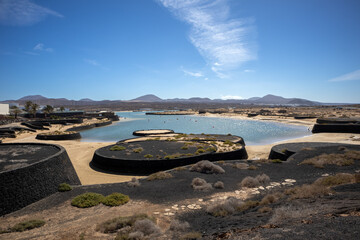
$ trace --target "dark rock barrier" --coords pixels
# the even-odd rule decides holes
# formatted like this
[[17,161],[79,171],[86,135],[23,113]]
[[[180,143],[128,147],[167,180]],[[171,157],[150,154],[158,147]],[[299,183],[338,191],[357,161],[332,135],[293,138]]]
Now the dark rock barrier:
[[32,122],[23,122],[20,124],[28,127],[32,129],[39,130],[49,130],[48,128],[44,128],[43,125],[39,125],[35,123],[36,124],[32,124]]
[[81,137],[80,133],[76,132],[75,133],[65,134],[52,135],[44,134],[37,134],[36,139],[41,140],[60,140],[58,141],[65,140],[72,140],[81,139]]
[[294,154],[303,150],[309,150],[313,148],[328,147],[348,146],[354,146],[350,144],[331,143],[321,142],[300,142],[298,143],[289,143],[281,144],[273,146],[271,150],[269,155],[269,159],[279,159],[283,161],[285,161],[291,156]]
[[65,131],[81,131],[91,129],[96,127],[95,124],[91,124],[87,125],[75,127],[70,128]]
[[80,181],[64,148],[58,145],[35,143],[4,143],[0,145],[1,158],[0,173],[0,187],[1,191],[0,198],[0,215],[3,215],[15,211],[35,202],[56,192],[59,184],[65,182],[74,185],[79,185]]
[[315,124],[312,130],[312,133],[319,133],[323,132],[334,133],[360,133],[360,124],[354,124],[351,123],[347,124]]
[[[156,156],[160,153],[168,155],[172,155],[178,153],[193,153],[197,150],[195,146],[189,146],[189,149],[183,151],[181,148],[184,144],[184,142],[160,141],[153,140],[151,141],[142,141],[127,143],[124,142],[100,148],[95,151],[92,161],[92,164],[97,167],[106,170],[115,170],[126,173],[150,173],[162,170],[170,169],[176,167],[195,163],[201,160],[211,159],[212,152],[199,153],[201,154],[190,156],[183,156],[171,159],[167,159],[163,156],[159,160]],[[115,145],[126,146],[126,150],[120,151],[111,151],[110,148]],[[140,153],[133,153],[133,149],[138,148],[145,149]],[[145,158],[145,154],[151,154],[153,158]],[[216,146],[208,144],[211,148]]]
[[112,121],[104,121],[106,122],[96,123],[95,122],[95,127],[100,127],[110,125],[112,124]]
[[[233,151],[223,152],[207,152],[191,156],[182,156],[171,159],[164,159],[163,155],[161,159],[154,159],[159,152],[166,152],[166,154],[171,155],[178,153],[192,153],[196,151],[185,151],[180,148],[184,145],[184,141],[163,141],[157,140],[145,141],[125,142],[126,140],[118,142],[116,145],[125,146],[127,150],[117,151],[110,151],[110,148],[115,145],[107,146],[96,150],[93,157],[91,164],[96,167],[106,170],[117,171],[127,173],[134,173],[138,174],[145,173],[151,173],[162,170],[166,170],[181,166],[192,164],[202,160],[216,161],[223,160],[247,159],[248,157],[245,147],[243,146],[239,149]],[[134,154],[132,151],[137,148],[142,148],[143,152]],[[154,158],[145,159],[144,154],[152,154]],[[203,144],[203,141],[198,141],[198,144]],[[216,147],[215,145],[207,144],[211,147]],[[192,148],[191,144],[188,148]]]
[[[174,133],[174,131],[170,129],[150,129],[146,130],[138,130],[133,132],[133,135],[136,136],[142,136],[157,135],[166,134],[170,134]],[[154,131],[162,131],[158,133],[153,132]]]
[[325,124],[323,123],[330,124],[345,124],[354,123],[360,122],[360,119],[358,118],[318,118],[316,122],[320,124]]

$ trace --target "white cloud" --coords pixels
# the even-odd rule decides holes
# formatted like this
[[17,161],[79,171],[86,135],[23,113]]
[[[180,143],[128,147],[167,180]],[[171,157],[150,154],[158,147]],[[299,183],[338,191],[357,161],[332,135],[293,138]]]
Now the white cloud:
[[85,62],[91,65],[96,66],[101,66],[96,60],[90,59],[84,59]]
[[245,69],[244,72],[247,73],[251,73],[255,72],[255,70],[249,69]]
[[332,82],[345,81],[349,81],[360,80],[360,69],[355,71],[332,79],[328,80]]
[[180,69],[187,75],[189,75],[195,77],[202,77],[204,76],[202,72],[194,72],[186,70],[182,68]]
[[38,51],[40,51],[53,52],[53,49],[51,48],[45,48],[43,43],[41,43],[37,44],[36,46],[34,46],[33,50]]
[[244,98],[240,96],[229,95],[225,95],[227,96],[221,96],[221,99],[224,100],[240,100]]
[[28,0],[0,0],[0,24],[7,25],[23,26],[32,25],[43,20],[48,16],[64,17],[62,15],[54,11],[36,4]]
[[188,38],[206,60],[218,76],[222,76],[222,72],[233,69],[248,61],[256,59],[256,54],[252,42],[248,39],[252,36],[253,30],[250,20],[242,19],[230,19],[229,9],[226,0],[186,0],[182,1],[172,0],[158,0],[176,16],[183,21],[191,25],[191,30]]

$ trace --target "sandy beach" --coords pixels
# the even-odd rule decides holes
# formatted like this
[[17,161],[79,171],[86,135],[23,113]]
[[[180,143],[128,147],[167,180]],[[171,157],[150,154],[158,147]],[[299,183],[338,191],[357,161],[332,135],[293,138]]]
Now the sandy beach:
[[[38,130],[37,133],[29,132],[20,134],[14,139],[8,138],[3,140],[4,143],[19,142],[39,142],[53,144],[59,144],[65,148],[77,173],[82,185],[123,182],[129,181],[134,177],[140,178],[145,176],[120,175],[112,173],[108,173],[97,171],[91,168],[89,164],[96,149],[116,143],[114,142],[81,142],[80,140],[58,141],[47,141],[35,139],[36,134],[58,130],[64,130],[71,127],[70,126],[54,125],[48,130]],[[295,139],[291,139],[266,145],[260,145],[246,146],[249,158],[254,160],[267,158],[269,154],[271,147],[279,143],[298,142],[331,142],[353,144],[360,144],[360,141],[353,141],[360,138],[360,134],[326,133],[321,133]],[[287,118],[280,118],[264,116],[258,116],[254,118],[250,118],[243,116],[228,114],[206,114],[207,117],[222,117],[248,120],[271,121],[292,124],[303,125],[311,128],[315,121],[314,119],[305,119],[299,120]],[[89,121],[90,124],[93,121]]]

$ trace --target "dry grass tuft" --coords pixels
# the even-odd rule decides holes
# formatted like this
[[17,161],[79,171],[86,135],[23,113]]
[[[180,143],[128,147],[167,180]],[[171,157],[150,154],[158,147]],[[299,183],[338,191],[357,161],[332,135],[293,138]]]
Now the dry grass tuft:
[[238,211],[245,211],[249,209],[253,208],[259,205],[259,203],[260,202],[256,201],[249,200],[245,202],[238,207],[237,208]]
[[323,168],[325,164],[326,165],[331,165],[346,166],[353,165],[355,160],[360,160],[360,151],[346,151],[343,153],[323,154],[320,155],[312,158],[307,159],[300,163],[301,164],[307,164],[312,165],[318,168]]
[[241,187],[253,188],[260,186],[260,185],[259,181],[255,178],[249,176],[245,177],[240,183]]
[[234,166],[234,168],[241,169],[248,169],[249,165],[245,163],[235,163]]
[[220,174],[225,173],[225,170],[219,166],[207,160],[202,160],[204,161],[200,161],[193,165],[190,169],[190,171],[193,171],[202,173],[211,174],[215,173],[216,174]]
[[270,182],[270,178],[265,174],[260,174],[262,175],[257,175],[255,178],[253,177],[248,176],[243,179],[240,184],[241,187],[253,188],[257,187],[261,185],[266,185]]
[[319,208],[306,206],[295,206],[289,205],[291,206],[283,206],[275,209],[273,215],[269,221],[269,223],[274,224],[280,224],[285,222],[287,223],[296,220],[303,220],[301,219],[307,218],[314,214],[318,212]]
[[250,165],[247,169],[250,170],[256,170],[258,168],[254,165]]
[[314,198],[330,194],[332,191],[328,188],[324,186],[315,184],[304,184],[304,185],[291,188],[285,190],[285,194],[288,195],[290,195],[290,200],[294,199],[309,198]]
[[173,175],[167,172],[159,171],[161,172],[154,173],[150,175],[147,177],[147,181],[160,180],[168,179],[173,177]]
[[201,178],[194,178],[192,181],[191,185],[194,190],[203,191],[209,191],[213,189],[211,184],[206,182],[207,181]]
[[98,231],[104,233],[112,233],[116,232],[120,229],[127,227],[132,227],[138,219],[139,220],[148,219],[149,217],[145,214],[138,214],[140,215],[136,215],[125,217],[119,217],[108,220],[98,225],[97,224],[96,231]]
[[355,175],[354,175],[347,173],[337,173],[337,174],[333,176],[329,176],[317,179],[314,183],[314,184],[323,186],[327,187],[339,185],[349,183],[354,183],[355,181]]
[[146,219],[137,220],[134,224],[134,228],[135,232],[140,232],[147,236],[150,235],[156,235],[161,233],[161,231],[159,227],[152,221],[150,219],[144,218]]
[[234,213],[243,203],[241,200],[234,198],[229,198],[224,201],[225,202],[217,203],[216,203],[207,207],[206,211],[213,216],[218,217],[223,217]]
[[139,187],[141,185],[138,179],[134,177],[133,179],[132,177],[132,180],[126,184],[130,187]]
[[172,221],[170,225],[170,230],[176,231],[180,231],[182,232],[186,230],[191,227],[190,226],[189,223],[184,221],[185,222],[180,221],[176,219],[172,220]]
[[219,189],[223,189],[224,187],[224,183],[221,181],[216,181],[218,182],[214,183],[213,187],[214,185],[214,188]]
[[276,202],[283,197],[283,194],[279,192],[272,194],[268,194],[265,196],[263,198],[260,202],[260,205],[266,205],[271,204]]

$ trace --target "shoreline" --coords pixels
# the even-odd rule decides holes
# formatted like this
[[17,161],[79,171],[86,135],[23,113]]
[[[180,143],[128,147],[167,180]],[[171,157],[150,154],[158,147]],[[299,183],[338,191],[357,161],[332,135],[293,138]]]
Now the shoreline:
[[[65,130],[64,126],[60,125],[52,125],[49,130],[44,130],[36,132],[29,132],[20,134],[14,139],[8,138],[3,140],[3,143],[20,142],[36,142],[61,145],[65,148],[73,165],[82,185],[102,184],[109,183],[125,182],[130,181],[133,177],[137,178],[141,178],[146,176],[126,175],[102,172],[92,169],[89,165],[96,149],[112,144],[117,142],[83,142],[80,140],[54,141],[34,139],[38,133],[43,133],[58,130]],[[317,133],[317,134],[273,142],[269,144],[257,145],[246,145],[249,160],[255,160],[267,158],[272,147],[277,144],[293,142],[331,142],[353,144],[360,144],[360,141],[353,141],[353,136],[356,136],[356,140],[360,138],[360,134],[342,133]],[[213,114],[207,114],[207,117],[226,117],[247,120],[263,120],[256,118],[250,118],[243,116],[233,116]],[[299,125],[308,126],[311,122],[303,123],[300,121]],[[270,121],[284,123],[283,119],[279,121],[273,119]],[[308,119],[311,120],[315,122],[315,119]]]

